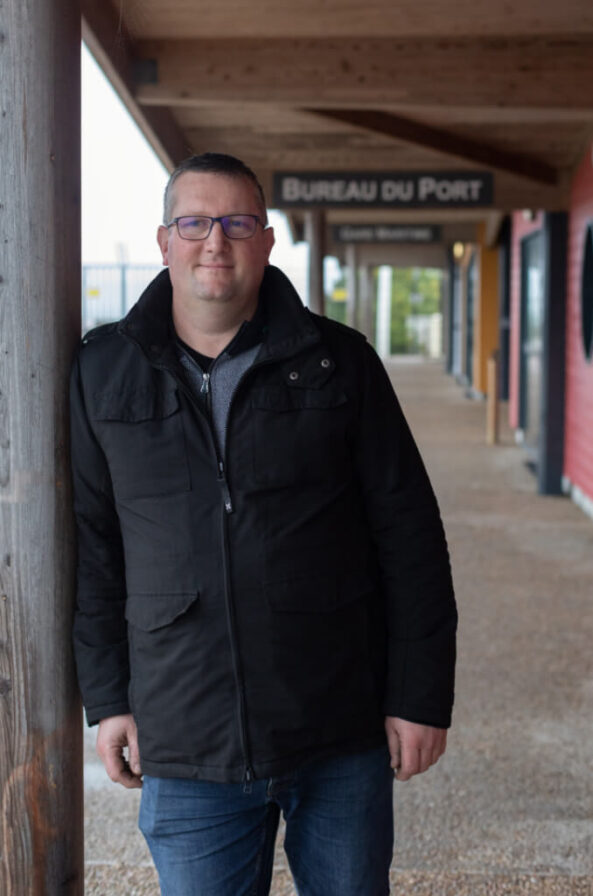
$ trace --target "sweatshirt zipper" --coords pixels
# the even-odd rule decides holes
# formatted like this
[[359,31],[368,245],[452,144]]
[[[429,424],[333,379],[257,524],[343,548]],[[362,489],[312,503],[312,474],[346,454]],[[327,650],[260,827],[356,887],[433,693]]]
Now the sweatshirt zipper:
[[202,384],[199,393],[205,396],[208,413],[208,420],[212,433],[216,451],[218,472],[217,477],[222,494],[225,511],[229,514],[233,512],[233,506],[225,470],[224,462],[220,456],[214,435],[212,426],[211,409],[211,394],[210,383],[211,377],[209,373],[203,371],[202,376]]

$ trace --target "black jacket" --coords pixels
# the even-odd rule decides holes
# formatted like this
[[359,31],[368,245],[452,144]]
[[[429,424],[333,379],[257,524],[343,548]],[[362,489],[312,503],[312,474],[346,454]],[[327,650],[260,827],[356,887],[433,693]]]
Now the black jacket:
[[362,749],[384,742],[383,714],[441,727],[451,724],[456,616],[447,549],[437,505],[423,465],[383,367],[361,334],[306,311],[282,272],[268,266],[261,289],[268,311],[268,335],[256,360],[237,386],[229,413],[225,457],[218,458],[210,421],[187,383],[170,334],[171,288],[167,270],[156,278],[122,322],[100,328],[84,338],[72,376],[72,455],[79,539],[78,602],[74,636],[80,684],[89,722],[132,710],[138,726],[142,768],[147,774],[228,780],[281,774],[313,758]]

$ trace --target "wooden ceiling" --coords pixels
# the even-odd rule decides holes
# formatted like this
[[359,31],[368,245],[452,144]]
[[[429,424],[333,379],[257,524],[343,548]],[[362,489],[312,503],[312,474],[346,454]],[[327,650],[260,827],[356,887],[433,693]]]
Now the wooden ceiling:
[[[255,169],[269,191],[274,170],[328,171],[437,169],[489,170],[495,173],[494,205],[500,212],[524,207],[556,209],[566,208],[571,174],[593,136],[593,0],[444,0],[216,0],[82,0],[84,38],[161,158],[169,167],[190,153],[213,150],[237,154]],[[345,212],[331,213],[337,221]],[[459,210],[458,217],[474,217]]]

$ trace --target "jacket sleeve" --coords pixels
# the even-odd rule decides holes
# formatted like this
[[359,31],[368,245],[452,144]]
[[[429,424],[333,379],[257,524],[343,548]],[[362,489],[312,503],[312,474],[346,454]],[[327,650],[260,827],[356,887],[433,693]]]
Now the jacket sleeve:
[[424,724],[445,728],[450,726],[454,691],[455,639],[457,616],[447,544],[436,499],[420,455],[383,365],[372,348],[365,343],[364,381],[359,444],[359,461],[365,507],[378,563],[388,629],[388,668],[384,707],[385,714]]
[[77,566],[77,599],[73,635],[78,678],[89,726],[104,718],[129,711],[127,691],[129,678],[127,627],[124,614],[126,593],[122,539],[106,460],[89,422],[81,377],[80,353],[74,363],[71,378],[71,448],[75,515],[77,526],[78,557]]

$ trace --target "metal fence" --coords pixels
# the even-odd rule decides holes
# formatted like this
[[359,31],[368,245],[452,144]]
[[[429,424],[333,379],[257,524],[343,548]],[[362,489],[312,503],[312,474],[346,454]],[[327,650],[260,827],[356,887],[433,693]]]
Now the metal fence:
[[136,301],[146,286],[163,268],[156,265],[110,264],[97,264],[95,265],[84,265],[82,269],[82,329],[83,333],[98,325],[117,320],[124,316]]

